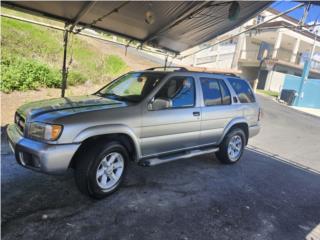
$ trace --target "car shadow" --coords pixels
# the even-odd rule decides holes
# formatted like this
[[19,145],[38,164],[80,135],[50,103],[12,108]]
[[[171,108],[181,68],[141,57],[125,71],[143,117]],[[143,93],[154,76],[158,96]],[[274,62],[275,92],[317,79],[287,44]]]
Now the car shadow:
[[[12,154],[8,149],[6,140],[2,136],[2,159],[1,178],[2,235],[3,239],[11,239],[25,233],[27,228],[35,228],[34,232],[29,232],[26,236],[33,238],[44,236],[48,232],[57,239],[62,236],[60,232],[52,232],[55,226],[59,226],[60,231],[69,231],[70,236],[88,237],[97,231],[97,227],[108,222],[111,226],[108,233],[111,238],[118,238],[135,230],[135,226],[143,221],[147,229],[161,228],[171,224],[175,225],[175,219],[174,214],[182,219],[186,219],[186,226],[176,225],[176,229],[190,227],[190,238],[197,239],[195,227],[198,232],[208,224],[218,233],[224,234],[218,224],[214,226],[214,222],[226,222],[236,229],[238,235],[247,238],[260,228],[264,229],[261,216],[274,226],[270,233],[283,239],[298,239],[307,235],[308,231],[316,226],[319,219],[320,179],[319,173],[289,163],[278,157],[273,156],[254,149],[246,149],[242,159],[237,164],[223,165],[212,155],[207,155],[173,162],[153,167],[140,167],[130,162],[127,176],[121,189],[104,200],[99,201],[93,200],[79,193],[75,185],[72,171],[62,176],[53,176],[35,172],[23,168],[16,163]],[[75,231],[71,226],[76,222],[79,227],[89,224],[93,229],[79,230]],[[160,224],[156,218],[149,222],[140,219],[144,217],[150,221],[150,215],[159,217]],[[125,217],[129,210],[132,221],[129,226]],[[108,230],[99,228],[98,233],[104,236]],[[45,224],[48,220],[52,224],[50,228]],[[238,232],[241,227],[245,229],[245,233]],[[197,218],[207,219],[207,223]],[[250,209],[256,209],[247,214]],[[95,215],[95,221],[90,220]],[[80,219],[87,219],[83,223]],[[195,223],[189,226],[190,221]],[[104,218],[107,213],[108,219]]]

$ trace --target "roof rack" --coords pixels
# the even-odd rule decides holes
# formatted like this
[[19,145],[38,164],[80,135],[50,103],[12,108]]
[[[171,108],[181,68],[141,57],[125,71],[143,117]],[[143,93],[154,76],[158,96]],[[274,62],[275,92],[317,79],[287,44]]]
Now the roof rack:
[[172,71],[180,71],[185,72],[183,71],[192,72],[205,73],[212,74],[223,75],[233,77],[239,77],[239,76],[233,73],[221,72],[217,72],[204,69],[188,69],[185,67],[174,66],[171,66],[167,67],[155,67],[146,69],[146,70],[151,71],[157,71],[155,70],[161,71],[165,71],[169,69]]
[[184,67],[172,66],[168,67],[169,66],[165,67],[156,67],[145,69],[151,71],[161,70],[166,71],[168,69],[175,71],[188,71],[188,69]]
[[211,72],[207,72],[213,74],[218,74],[228,76],[235,77],[239,77],[239,76],[233,73],[225,73]]

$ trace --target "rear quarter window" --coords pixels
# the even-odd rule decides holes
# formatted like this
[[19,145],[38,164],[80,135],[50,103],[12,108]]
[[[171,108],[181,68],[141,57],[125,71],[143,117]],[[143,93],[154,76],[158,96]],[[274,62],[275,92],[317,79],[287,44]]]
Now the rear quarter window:
[[228,78],[228,80],[232,87],[236,93],[241,103],[250,103],[255,102],[255,97],[253,92],[247,81],[244,80],[239,78]]

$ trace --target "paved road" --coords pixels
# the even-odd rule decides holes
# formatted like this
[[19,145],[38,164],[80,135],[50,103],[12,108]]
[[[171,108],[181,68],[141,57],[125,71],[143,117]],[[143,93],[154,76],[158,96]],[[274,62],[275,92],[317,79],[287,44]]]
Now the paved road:
[[[75,187],[71,173],[65,176],[48,176],[18,167],[4,142],[3,145],[1,177],[2,183],[2,239],[9,239],[211,239],[291,239],[302,239],[320,223],[320,174],[283,161],[282,158],[289,158],[302,164],[305,160],[308,167],[319,158],[318,143],[312,143],[307,154],[299,152],[303,147],[297,149],[297,141],[305,144],[312,140],[319,129],[319,120],[278,105],[270,100],[262,98],[262,104],[265,109],[263,124],[264,128],[260,136],[249,143],[267,151],[273,151],[282,157],[266,154],[251,147],[245,151],[243,158],[238,164],[230,166],[222,165],[211,155],[174,162],[150,168],[145,168],[131,165],[124,186],[116,193],[102,201],[93,201],[79,194]],[[282,150],[283,139],[286,134],[290,136],[283,146],[287,150]],[[294,134],[290,131],[297,126],[303,128]],[[271,139],[277,135],[279,140]],[[287,123],[286,118],[293,119]]]
[[[133,54],[137,56],[150,61],[154,63],[159,65],[160,66],[164,66],[165,62],[165,56],[159,54],[143,51],[136,48],[130,47],[128,47],[127,50],[130,54]],[[111,42],[107,44],[109,44],[115,46],[113,47],[117,47],[120,49],[124,49],[124,46],[118,44],[112,43]],[[168,64],[169,64],[172,62],[170,61]]]
[[257,147],[276,155],[284,158],[294,164],[300,165],[317,171],[320,173],[320,118],[295,110],[274,102],[271,98],[259,97],[263,109],[262,128],[261,133],[250,141],[250,145]]

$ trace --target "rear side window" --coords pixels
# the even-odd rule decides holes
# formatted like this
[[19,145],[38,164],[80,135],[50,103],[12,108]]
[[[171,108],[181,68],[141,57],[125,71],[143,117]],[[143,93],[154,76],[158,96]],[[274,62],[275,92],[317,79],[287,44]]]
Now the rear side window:
[[248,83],[244,80],[236,78],[228,78],[229,82],[235,91],[241,103],[250,103],[255,102],[255,98],[253,93]]
[[203,94],[204,102],[206,106],[210,106],[221,105],[231,104],[231,98],[230,93],[227,87],[223,81],[221,80],[209,78],[200,78]]
[[226,105],[231,104],[231,96],[230,92],[228,88],[223,80],[219,80],[221,89],[222,99],[222,104]]

